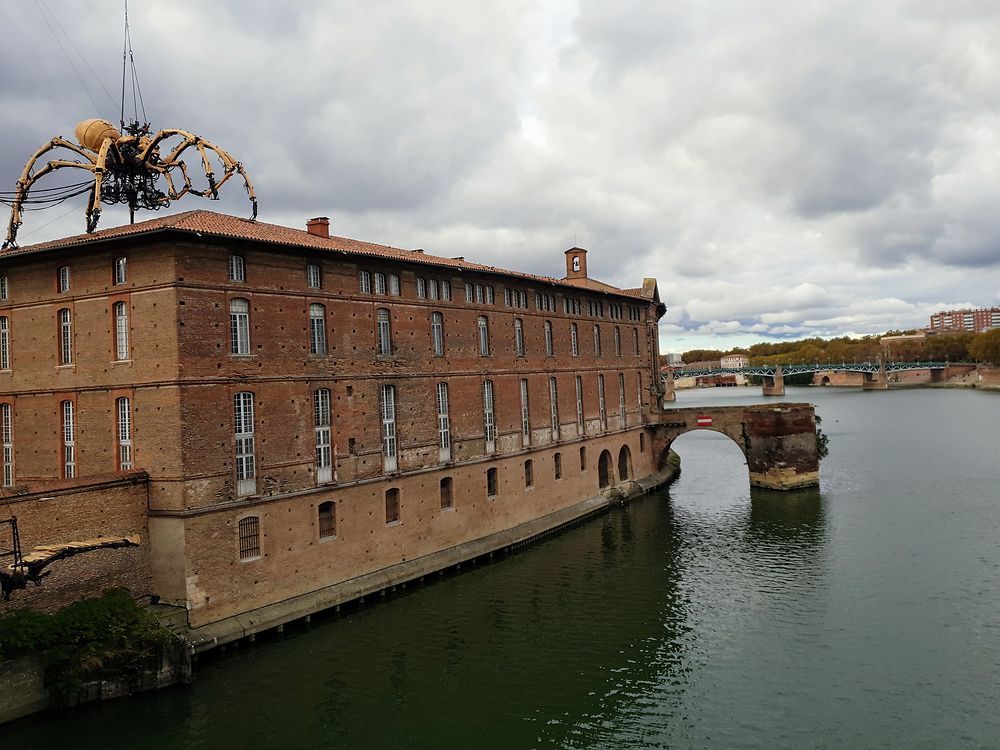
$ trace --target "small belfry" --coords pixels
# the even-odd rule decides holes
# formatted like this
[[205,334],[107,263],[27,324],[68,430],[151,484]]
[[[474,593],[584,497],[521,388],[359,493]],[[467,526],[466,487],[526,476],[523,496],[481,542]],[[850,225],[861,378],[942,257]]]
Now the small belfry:
[[[120,128],[105,119],[90,119],[80,122],[75,129],[76,144],[62,137],[55,137],[36,151],[27,162],[12,193],[0,193],[0,202],[11,206],[11,213],[3,248],[16,246],[17,233],[25,210],[56,205],[72,197],[90,192],[86,208],[86,231],[96,231],[103,204],[119,204],[128,206],[132,223],[137,209],[157,210],[188,194],[218,199],[218,191],[233,175],[240,174],[252,206],[251,221],[257,217],[257,203],[252,184],[241,163],[224,150],[199,136],[182,129],[165,129],[154,132],[146,118],[136,74],[129,33],[126,2],[125,13],[125,49],[123,53],[122,102]],[[90,173],[82,182],[32,191],[39,180],[49,174],[62,169],[80,169]],[[194,148],[208,184],[200,188],[194,186],[183,156]],[[130,72],[132,85],[133,117],[125,121],[125,84]],[[217,159],[222,168],[221,177],[216,175],[214,164]],[[80,158],[67,158],[66,152]]]

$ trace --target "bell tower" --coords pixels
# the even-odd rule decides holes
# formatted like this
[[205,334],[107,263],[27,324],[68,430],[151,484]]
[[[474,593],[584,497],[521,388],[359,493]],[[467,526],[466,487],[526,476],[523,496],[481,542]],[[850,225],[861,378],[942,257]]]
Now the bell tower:
[[565,251],[566,261],[566,279],[587,279],[587,250],[579,247],[574,247]]

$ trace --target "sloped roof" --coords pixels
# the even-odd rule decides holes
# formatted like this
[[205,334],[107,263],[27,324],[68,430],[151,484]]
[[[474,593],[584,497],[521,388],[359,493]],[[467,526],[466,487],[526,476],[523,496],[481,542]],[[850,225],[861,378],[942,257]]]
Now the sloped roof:
[[[163,231],[184,232],[207,237],[241,240],[402,261],[461,270],[502,274],[520,279],[573,288],[579,287],[560,279],[510,270],[494,266],[470,262],[459,258],[450,258],[337,236],[324,237],[311,234],[307,231],[199,209],[155,218],[134,224],[123,225],[22,247],[8,248],[0,253],[0,261],[6,258],[62,249],[85,246],[131,236],[147,235]],[[609,285],[603,285],[606,293],[632,295]]]

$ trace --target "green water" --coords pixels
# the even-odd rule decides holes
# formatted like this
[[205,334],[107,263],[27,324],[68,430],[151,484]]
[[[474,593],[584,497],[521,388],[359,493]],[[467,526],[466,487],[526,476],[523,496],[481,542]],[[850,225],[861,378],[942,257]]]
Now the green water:
[[[674,487],[488,564],[408,589],[377,604],[326,617],[201,664],[193,686],[24,720],[0,729],[0,747],[145,748],[740,748],[997,748],[1000,740],[1000,393],[918,390],[881,393],[826,389],[789,389],[789,400],[813,400],[830,437],[830,455],[822,467],[822,489],[790,495],[750,491],[742,455],[727,439],[704,431],[685,435],[675,446],[683,461],[683,474]],[[679,406],[761,401],[750,388],[680,393]]]

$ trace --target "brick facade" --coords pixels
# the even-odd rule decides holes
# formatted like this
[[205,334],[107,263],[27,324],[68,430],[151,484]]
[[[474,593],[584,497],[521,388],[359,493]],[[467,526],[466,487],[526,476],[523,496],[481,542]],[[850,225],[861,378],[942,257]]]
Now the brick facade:
[[[627,445],[635,476],[655,471],[644,428],[657,420],[657,321],[663,310],[651,279],[637,290],[620,290],[585,278],[562,281],[327,236],[325,224],[312,224],[309,233],[198,211],[0,255],[0,275],[7,277],[7,299],[0,301],[0,316],[8,318],[10,367],[0,373],[0,402],[12,405],[13,492],[66,483],[66,408],[72,408],[75,481],[121,471],[123,454],[147,474],[154,593],[190,608],[192,624],[225,617],[503,529],[597,493],[597,457],[606,448],[615,460]],[[395,469],[386,461],[383,397],[386,385],[394,388]],[[239,519],[256,517],[260,554],[240,558]],[[447,383],[450,456],[442,457],[437,388]],[[336,537],[319,541],[319,505],[334,501]],[[316,393],[329,395],[329,440],[318,437]],[[492,382],[496,439],[488,445],[483,382]],[[59,311],[70,310],[72,363],[59,364],[64,344]],[[400,521],[386,524],[385,505],[388,490],[398,490]],[[379,316],[387,317],[392,346],[379,355]],[[128,312],[126,357],[115,304],[123,302]],[[529,431],[525,440],[521,404],[521,379],[527,380]],[[318,442],[329,444],[329,480],[317,460]],[[451,478],[452,509],[441,508],[441,479]],[[487,471],[496,468],[499,487],[495,500],[486,495]],[[443,321],[443,354],[435,353],[434,314]],[[125,283],[115,283],[115,258],[127,258]],[[121,403],[128,408],[128,446],[122,446]],[[479,320],[488,321],[488,353],[483,355]],[[70,289],[58,291],[61,267],[69,267]],[[524,461],[532,461],[533,487],[525,487]],[[578,419],[577,378],[582,392],[582,426]],[[558,399],[554,415],[550,397],[553,378]],[[555,479],[555,454],[560,453],[561,479]],[[121,532],[110,518],[106,535]],[[597,391],[604,376],[604,410]],[[591,458],[581,470],[580,448]],[[521,355],[514,327],[523,330]]]

